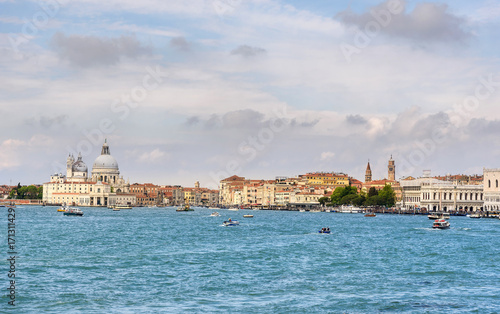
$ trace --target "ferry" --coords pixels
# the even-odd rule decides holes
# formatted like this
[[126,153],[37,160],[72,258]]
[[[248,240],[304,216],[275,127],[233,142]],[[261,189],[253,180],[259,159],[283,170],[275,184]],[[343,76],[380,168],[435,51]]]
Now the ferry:
[[433,224],[432,228],[437,229],[448,229],[450,227],[450,223],[444,219],[436,219]]

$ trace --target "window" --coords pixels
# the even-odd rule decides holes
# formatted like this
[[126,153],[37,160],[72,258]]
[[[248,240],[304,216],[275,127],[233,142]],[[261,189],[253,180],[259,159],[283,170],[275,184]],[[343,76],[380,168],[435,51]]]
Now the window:
[[496,188],[500,187],[498,185],[498,178],[496,181]]

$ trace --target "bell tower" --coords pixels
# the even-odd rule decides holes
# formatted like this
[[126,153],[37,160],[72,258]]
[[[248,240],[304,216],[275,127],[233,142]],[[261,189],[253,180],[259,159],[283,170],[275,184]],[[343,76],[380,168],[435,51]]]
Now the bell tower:
[[396,172],[395,162],[392,157],[392,154],[388,163],[388,180],[393,181],[395,181],[395,170]]
[[372,180],[372,172],[371,170],[369,160],[368,162],[365,174],[365,183],[373,181]]

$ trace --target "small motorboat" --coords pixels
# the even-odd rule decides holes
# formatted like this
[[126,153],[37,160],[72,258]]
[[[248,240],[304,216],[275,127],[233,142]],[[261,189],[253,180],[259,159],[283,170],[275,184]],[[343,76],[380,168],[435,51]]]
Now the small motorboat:
[[62,206],[56,210],[58,211],[56,212],[65,212],[69,209],[68,206],[64,205]]
[[64,215],[71,216],[83,216],[83,211],[77,208],[68,208],[68,210],[64,212]]
[[444,219],[436,219],[433,224],[432,228],[437,229],[448,229],[450,227],[450,223]]
[[376,214],[374,213],[367,213],[363,216],[368,217],[376,217]]
[[128,205],[115,205],[113,208],[113,210],[118,209],[118,210],[123,209],[132,209],[132,206]]
[[322,233],[328,234],[331,233],[331,232],[330,228],[323,228],[317,232]]
[[481,218],[481,215],[479,214],[472,214],[467,216],[470,218],[477,218],[475,219]]
[[223,222],[224,226],[235,226],[239,225],[239,222],[238,221],[234,221],[230,219],[227,221],[225,221]]
[[210,216],[215,217],[217,217],[221,215],[217,212],[213,212]]
[[190,208],[190,207],[187,203],[185,206],[181,206],[176,209],[177,212],[181,212],[194,211],[194,209]]
[[250,214],[246,214],[242,216],[245,218],[253,218],[254,216]]

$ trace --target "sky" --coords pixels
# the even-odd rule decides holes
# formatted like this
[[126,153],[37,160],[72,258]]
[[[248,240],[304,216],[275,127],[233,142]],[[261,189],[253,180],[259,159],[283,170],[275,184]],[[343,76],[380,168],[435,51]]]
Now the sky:
[[206,187],[217,188],[219,180],[235,174],[251,179],[273,179],[277,176],[291,177],[313,171],[342,172],[363,181],[367,162],[371,164],[374,179],[387,178],[387,162],[392,155],[396,165],[396,177],[421,176],[423,170],[431,170],[433,175],[454,174],[481,174],[484,168],[500,168],[500,64],[499,55],[500,1],[429,1],[391,0],[383,1],[175,0],[50,0],[46,1],[0,0],[0,184],[40,184],[49,180],[51,174],[65,171],[67,154],[81,154],[90,171],[105,138],[125,180],[132,182],[192,186],[196,180]]

